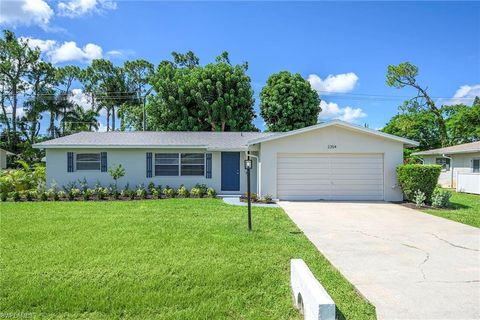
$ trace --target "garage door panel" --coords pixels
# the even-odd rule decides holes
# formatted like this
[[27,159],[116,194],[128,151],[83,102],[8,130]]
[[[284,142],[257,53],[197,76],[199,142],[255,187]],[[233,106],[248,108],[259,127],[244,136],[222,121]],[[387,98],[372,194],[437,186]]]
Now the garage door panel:
[[314,200],[318,199],[333,200],[382,200],[384,188],[383,181],[384,177],[383,170],[383,155],[377,154],[298,154],[294,155],[284,154],[279,154],[277,158],[277,195],[280,199],[291,200]]

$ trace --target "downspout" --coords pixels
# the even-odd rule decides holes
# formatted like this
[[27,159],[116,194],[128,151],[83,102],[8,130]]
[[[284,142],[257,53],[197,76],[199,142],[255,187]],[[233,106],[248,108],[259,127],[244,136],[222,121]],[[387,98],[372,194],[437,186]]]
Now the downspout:
[[442,154],[442,158],[443,157],[450,160],[450,188],[453,188],[453,172],[454,168],[453,163],[453,158],[449,157],[444,154]]
[[261,196],[261,186],[260,182],[261,176],[261,165],[259,157],[250,153],[250,155],[247,150],[245,153],[247,157],[248,156],[255,158],[257,162],[257,183],[257,194],[260,199]]

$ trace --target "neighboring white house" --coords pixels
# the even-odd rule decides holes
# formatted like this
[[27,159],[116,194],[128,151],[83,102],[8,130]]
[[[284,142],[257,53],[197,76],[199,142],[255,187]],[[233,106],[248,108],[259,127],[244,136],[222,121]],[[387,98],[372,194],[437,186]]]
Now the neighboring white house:
[[6,169],[7,165],[7,156],[13,156],[14,154],[10,152],[3,149],[0,149],[0,169]]
[[402,193],[396,181],[396,167],[403,163],[403,147],[418,146],[418,142],[336,120],[284,133],[236,132],[84,132],[39,143],[34,147],[46,149],[46,161],[47,183],[55,182],[60,186],[83,179],[93,186],[97,181],[104,185],[114,183],[106,169],[119,163],[125,168],[126,174],[118,183],[122,185],[129,183],[131,187],[152,182],[165,186],[179,187],[182,183],[189,188],[198,183],[213,187],[221,194],[239,194],[246,191],[246,178],[243,162],[249,153],[255,162],[252,172],[252,192],[257,192],[262,196],[268,194],[277,199],[304,200],[377,200],[402,201]]
[[480,141],[453,146],[414,153],[414,155],[422,156],[424,164],[438,164],[442,165],[442,171],[439,178],[439,184],[445,187],[449,187],[453,188],[457,187],[457,179],[458,175],[473,175],[476,179],[480,180]]

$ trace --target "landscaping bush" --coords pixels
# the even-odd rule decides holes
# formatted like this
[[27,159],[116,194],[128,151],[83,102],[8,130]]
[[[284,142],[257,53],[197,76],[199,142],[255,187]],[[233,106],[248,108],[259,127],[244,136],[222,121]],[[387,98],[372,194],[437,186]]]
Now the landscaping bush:
[[201,198],[202,196],[202,191],[201,189],[197,187],[193,187],[190,192],[191,197],[194,198]]
[[419,208],[425,205],[426,196],[425,193],[420,190],[416,190],[418,191],[415,191],[413,197],[416,207]]
[[32,167],[23,161],[18,161],[16,162],[22,165],[23,169],[7,170],[1,171],[0,176],[0,193],[7,193],[15,191],[22,191],[36,189],[38,185],[45,182],[45,167],[41,165],[36,165]]
[[175,189],[172,188],[167,185],[163,190],[163,193],[166,198],[174,198],[176,194],[176,193]]
[[199,196],[200,198],[204,197],[207,193],[208,187],[204,184],[198,184],[198,183],[193,187],[199,190],[198,193],[199,191]]
[[14,191],[10,193],[10,198],[15,202],[19,201],[21,197],[20,196],[20,192],[18,191]]
[[414,193],[418,190],[422,191],[425,195],[425,200],[427,203],[431,203],[431,197],[437,184],[441,169],[441,165],[406,164],[408,165],[402,165],[397,167],[397,179],[406,199],[410,201],[414,201]]
[[3,191],[0,195],[0,200],[3,202],[7,201],[8,195],[8,193],[4,192]]
[[266,203],[270,203],[273,202],[273,198],[272,195],[268,194],[264,196],[263,199]]
[[440,208],[445,208],[449,206],[449,201],[452,195],[452,193],[447,190],[442,189],[440,188],[436,188],[433,193],[432,195],[431,202],[433,207]]
[[181,198],[188,198],[190,195],[190,193],[188,189],[183,185],[182,185],[178,188],[177,192],[177,196]]
[[90,199],[92,196],[94,192],[93,191],[93,190],[87,188],[87,189],[83,191],[82,196],[83,196],[83,200],[86,201],[90,200]]
[[157,189],[154,182],[150,182],[148,185],[147,189],[150,194],[153,194],[153,191]]
[[159,199],[161,198],[161,194],[158,189],[154,188],[152,191],[152,195],[153,199]]
[[[257,202],[258,200],[258,195],[255,193],[250,193],[252,203],[253,202]],[[248,194],[249,193],[245,192],[242,198],[247,199],[248,199]]]
[[207,196],[210,198],[215,198],[217,195],[217,193],[215,189],[211,187],[207,189]]
[[147,191],[146,190],[143,186],[139,186],[136,191],[136,194],[138,198],[142,199],[146,199],[147,195]]
[[59,192],[55,192],[53,195],[55,201],[61,200],[66,198],[66,192],[64,191],[57,191]]
[[48,201],[48,192],[46,191],[42,191],[38,193],[38,199],[41,201]]

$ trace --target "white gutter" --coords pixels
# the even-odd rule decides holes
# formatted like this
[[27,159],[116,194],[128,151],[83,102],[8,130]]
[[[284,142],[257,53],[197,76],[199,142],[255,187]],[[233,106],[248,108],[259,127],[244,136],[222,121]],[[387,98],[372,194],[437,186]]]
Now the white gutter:
[[449,157],[444,154],[442,154],[442,158],[443,157],[450,160],[450,187],[453,188],[453,168],[454,170],[453,163],[453,158]]

